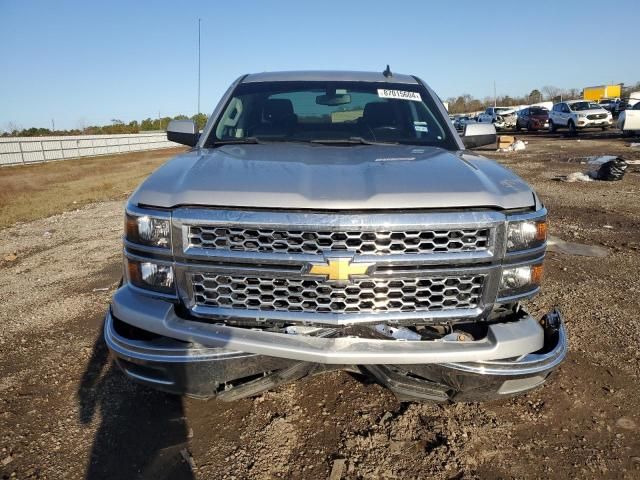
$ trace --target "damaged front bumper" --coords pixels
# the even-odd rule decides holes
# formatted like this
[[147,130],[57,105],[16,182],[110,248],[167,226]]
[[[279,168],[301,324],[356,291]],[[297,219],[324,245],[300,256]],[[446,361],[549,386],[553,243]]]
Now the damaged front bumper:
[[179,317],[172,303],[142,295],[125,286],[116,292],[105,320],[105,339],[119,366],[130,378],[168,392],[206,398],[214,396],[230,400],[253,395],[283,383],[314,373],[336,369],[358,371],[370,375],[389,388],[402,400],[459,401],[482,400],[519,393],[540,385],[563,360],[567,351],[567,341],[561,315],[553,311],[540,323],[525,313],[489,326],[483,338],[463,341],[450,338],[417,341],[339,336],[288,334],[208,323]]

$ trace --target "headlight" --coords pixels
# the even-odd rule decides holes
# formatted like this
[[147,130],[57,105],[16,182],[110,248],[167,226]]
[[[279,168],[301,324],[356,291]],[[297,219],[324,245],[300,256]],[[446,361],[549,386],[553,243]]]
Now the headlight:
[[587,116],[586,114],[580,113],[576,115],[578,116],[576,117],[581,118],[586,118]]
[[510,221],[507,227],[507,251],[510,252],[529,249],[542,246],[546,240],[547,234],[547,227],[546,218],[537,218],[539,219]]
[[152,262],[142,261],[127,259],[128,280],[134,285],[141,288],[157,291],[157,292],[170,294],[174,293],[174,274],[172,265],[165,265]]
[[499,292],[499,297],[506,297],[518,295],[533,291],[539,287],[542,278],[543,268],[542,264],[503,268]]
[[167,218],[160,218],[149,215],[137,215],[127,212],[125,222],[126,238],[131,242],[149,246],[171,249],[171,241],[170,220]]

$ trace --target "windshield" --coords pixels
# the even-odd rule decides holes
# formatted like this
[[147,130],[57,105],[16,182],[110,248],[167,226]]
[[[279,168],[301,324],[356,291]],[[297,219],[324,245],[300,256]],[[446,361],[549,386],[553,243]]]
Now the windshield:
[[571,104],[570,105],[571,109],[575,111],[579,111],[597,109],[601,109],[601,106],[595,103],[591,102],[584,101],[582,102],[578,102]]
[[446,117],[441,114],[429,92],[420,85],[365,82],[296,81],[292,82],[262,82],[239,84],[216,123],[206,143],[207,147],[228,143],[304,142],[343,145],[376,143],[428,145],[457,150],[457,144],[448,127]]

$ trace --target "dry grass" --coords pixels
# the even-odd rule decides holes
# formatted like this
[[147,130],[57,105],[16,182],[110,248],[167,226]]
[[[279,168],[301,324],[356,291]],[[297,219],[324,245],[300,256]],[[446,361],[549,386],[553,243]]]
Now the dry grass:
[[85,158],[25,166],[7,167],[0,169],[0,228],[9,226],[19,221],[27,221],[45,217],[89,203],[97,201],[124,198],[150,173],[167,160],[178,153],[182,149],[169,149],[108,156]]

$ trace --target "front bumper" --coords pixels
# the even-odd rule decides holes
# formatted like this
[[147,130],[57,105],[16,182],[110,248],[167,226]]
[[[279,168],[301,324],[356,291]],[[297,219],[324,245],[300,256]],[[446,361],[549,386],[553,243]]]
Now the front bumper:
[[604,127],[612,127],[612,118],[596,119],[595,120],[579,118],[577,121],[577,127],[580,128]]
[[[416,383],[427,383],[429,392],[433,389],[440,392],[439,400],[452,399],[471,399],[468,386],[476,393],[489,391],[494,396],[517,393],[538,386],[565,359],[567,342],[563,324],[559,316],[554,327],[544,327],[528,315],[513,321],[490,325],[486,337],[473,341],[431,340],[427,341],[384,340],[355,337],[339,337],[327,338],[267,332],[184,319],[178,316],[172,303],[140,294],[125,285],[115,293],[112,305],[106,316],[104,333],[107,344],[122,369],[130,378],[169,392],[199,397],[224,396],[226,391],[241,386],[250,394],[311,373],[331,369],[358,369],[371,374],[398,394],[401,399],[419,399],[425,397],[409,395]],[[146,339],[125,332],[131,326],[139,332],[153,332]],[[427,399],[438,400],[437,395]]]

